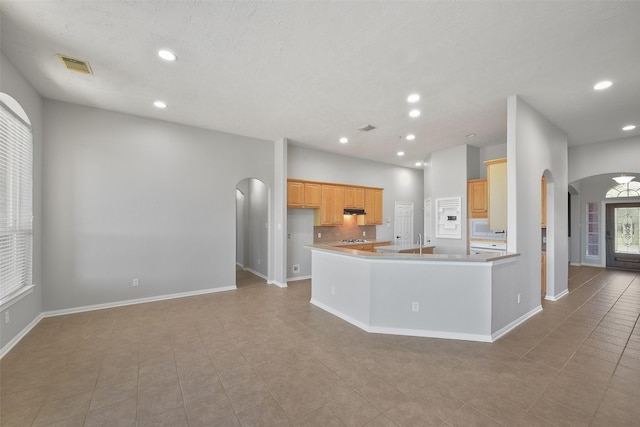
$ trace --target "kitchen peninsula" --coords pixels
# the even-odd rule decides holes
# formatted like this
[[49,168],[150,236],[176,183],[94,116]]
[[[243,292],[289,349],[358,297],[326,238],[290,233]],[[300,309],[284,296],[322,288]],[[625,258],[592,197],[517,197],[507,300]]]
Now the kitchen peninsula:
[[306,247],[312,251],[312,290],[311,303],[368,332],[491,342],[541,310],[540,305],[526,314],[520,311],[517,270],[519,253],[465,255],[394,253],[374,253],[330,245],[315,244]]

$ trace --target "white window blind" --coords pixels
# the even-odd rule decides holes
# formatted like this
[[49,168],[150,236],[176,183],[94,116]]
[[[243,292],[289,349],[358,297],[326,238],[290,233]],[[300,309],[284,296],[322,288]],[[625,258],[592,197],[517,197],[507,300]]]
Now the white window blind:
[[33,230],[32,200],[33,148],[31,127],[27,124],[8,107],[0,101],[0,300],[23,287],[32,283],[32,240]]

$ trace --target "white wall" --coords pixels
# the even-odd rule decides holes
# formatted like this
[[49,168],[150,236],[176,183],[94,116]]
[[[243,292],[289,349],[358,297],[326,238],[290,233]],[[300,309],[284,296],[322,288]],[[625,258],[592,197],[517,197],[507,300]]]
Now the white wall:
[[248,251],[248,262],[245,267],[262,277],[267,279],[268,271],[268,207],[269,209],[268,198],[269,194],[268,189],[264,183],[256,179],[249,179],[248,194],[245,200],[248,211],[248,222],[246,230],[245,240]]
[[569,174],[568,179],[571,184],[583,178],[604,174],[618,174],[623,172],[634,173],[640,178],[640,136],[621,139],[591,144],[582,145],[570,147],[568,151],[569,159]]
[[237,188],[236,195],[236,262],[240,267],[244,267],[245,259],[244,251],[245,247],[245,195],[244,191]]
[[[359,159],[306,148],[289,144],[288,149],[288,178],[349,184],[384,188],[383,197],[383,211],[384,225],[376,227],[376,239],[394,241],[394,224],[395,202],[412,202],[414,206],[414,241],[423,229],[423,170],[407,168]],[[303,270],[303,266],[311,265],[310,251],[303,248],[304,242],[313,242],[313,227],[309,228],[309,224],[313,225],[313,210],[289,210],[287,233],[293,236],[287,242],[288,261],[300,265],[300,273],[295,276],[305,277],[311,274],[311,270]],[[287,265],[288,276],[292,277],[292,264]]]
[[[47,255],[42,269],[47,282],[43,288],[43,310],[48,311],[148,297],[231,286],[235,283],[235,238],[236,184],[244,178],[254,177],[272,186],[273,176],[273,142],[217,132],[54,101],[46,100],[44,104],[44,126],[47,132],[44,167],[44,208],[47,213],[44,224],[43,250]],[[131,287],[134,276],[140,279],[140,287]]]
[[548,175],[547,254],[547,298],[557,298],[567,291],[568,265],[568,219],[567,215],[568,203],[568,155],[566,134],[516,95],[508,98],[508,139],[507,143],[508,175],[508,250],[521,253],[520,273],[523,283],[516,284],[524,289],[521,312],[524,314],[540,304],[541,268],[540,264],[541,250],[541,178],[543,174]]
[[424,180],[425,198],[432,198],[432,221],[435,225],[437,220],[435,212],[437,198],[461,197],[461,208],[462,222],[461,239],[436,238],[435,228],[431,231],[432,242],[436,247],[434,252],[446,254],[466,254],[468,245],[467,238],[467,183],[468,177],[467,172],[467,151],[470,147],[464,145],[431,153],[425,163]]
[[0,321],[0,349],[5,347],[8,343],[13,342],[28,325],[37,319],[42,310],[42,294],[43,278],[41,270],[42,260],[42,226],[43,220],[42,191],[42,180],[43,138],[44,134],[42,112],[42,99],[30,84],[18,71],[4,54],[0,52],[0,92],[6,93],[17,101],[26,113],[32,125],[34,154],[33,199],[34,218],[33,251],[33,282],[36,286],[32,293],[0,313],[0,319],[4,319],[4,312],[8,310],[10,314],[10,321],[7,325]]

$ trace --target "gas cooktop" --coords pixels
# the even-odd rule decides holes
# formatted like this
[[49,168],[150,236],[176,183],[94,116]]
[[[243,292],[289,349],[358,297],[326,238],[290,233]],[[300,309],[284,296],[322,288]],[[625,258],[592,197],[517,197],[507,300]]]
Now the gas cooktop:
[[364,243],[368,242],[367,240],[363,239],[346,239],[341,241],[344,243]]

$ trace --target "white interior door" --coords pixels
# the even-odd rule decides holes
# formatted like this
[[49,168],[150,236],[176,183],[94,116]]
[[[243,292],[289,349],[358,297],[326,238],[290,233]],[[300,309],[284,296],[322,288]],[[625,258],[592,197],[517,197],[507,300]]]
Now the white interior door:
[[409,203],[395,202],[395,244],[401,245],[402,244],[411,244],[413,239],[413,203]]
[[431,202],[431,198],[424,199],[424,228],[423,243],[431,243],[431,237],[432,223]]

